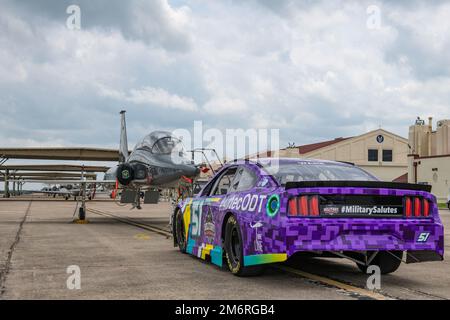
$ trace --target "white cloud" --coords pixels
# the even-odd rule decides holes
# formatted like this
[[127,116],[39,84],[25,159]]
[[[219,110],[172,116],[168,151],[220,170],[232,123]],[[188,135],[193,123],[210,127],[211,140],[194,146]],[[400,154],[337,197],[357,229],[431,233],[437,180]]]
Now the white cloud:
[[[42,0],[39,4],[7,1],[0,14],[0,106],[4,125],[0,127],[0,134],[5,144],[32,140],[39,143],[115,145],[117,138],[117,112],[122,108],[128,108],[130,138],[136,140],[143,132],[158,129],[191,128],[193,120],[202,120],[207,127],[226,128],[279,127],[282,140],[299,144],[341,136],[355,135],[382,124],[386,128],[406,137],[408,125],[418,116],[449,117],[450,51],[449,29],[450,4],[414,3],[402,4],[378,1],[382,18],[381,29],[369,30],[366,25],[368,2],[352,1],[339,2],[319,1],[304,3],[289,1],[270,3],[266,1],[199,2],[195,0],[177,1],[177,6],[165,0],[146,2],[141,0],[108,2],[108,9],[81,0],[82,31],[70,31],[65,26],[65,9],[51,1]],[[42,128],[50,129],[44,136]]]
[[151,43],[156,41],[162,45],[170,48],[185,49],[190,46],[190,34],[186,32],[186,28],[189,23],[190,17],[190,10],[188,6],[183,6],[177,9],[172,8],[167,1],[137,1],[132,8],[132,17],[130,23],[130,27],[132,34],[135,38],[141,39]]
[[205,111],[213,115],[228,115],[232,116],[246,111],[247,107],[244,102],[238,99],[229,98],[229,97],[224,96],[222,97],[215,97],[206,102],[203,108]]
[[158,107],[178,109],[188,111],[197,111],[197,105],[192,98],[179,96],[175,94],[171,94],[165,90],[160,88],[146,87],[138,89],[132,89],[127,93],[110,89],[100,86],[100,91],[99,92],[101,95],[125,102],[129,102],[141,105],[149,105]]

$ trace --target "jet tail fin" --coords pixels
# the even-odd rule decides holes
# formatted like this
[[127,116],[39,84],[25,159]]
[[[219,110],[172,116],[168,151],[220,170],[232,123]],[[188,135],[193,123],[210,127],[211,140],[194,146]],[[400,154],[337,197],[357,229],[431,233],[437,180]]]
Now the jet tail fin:
[[128,145],[126,129],[125,110],[120,111],[121,119],[121,129],[120,136],[119,157],[119,162],[121,163],[125,162],[128,158],[129,154],[128,153]]

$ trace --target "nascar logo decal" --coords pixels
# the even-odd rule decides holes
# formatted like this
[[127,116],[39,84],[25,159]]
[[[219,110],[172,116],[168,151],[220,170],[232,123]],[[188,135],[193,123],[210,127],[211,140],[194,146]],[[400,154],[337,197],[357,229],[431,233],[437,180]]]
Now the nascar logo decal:
[[323,209],[323,213],[326,214],[331,215],[338,214],[339,212],[339,208],[337,207],[324,207]]

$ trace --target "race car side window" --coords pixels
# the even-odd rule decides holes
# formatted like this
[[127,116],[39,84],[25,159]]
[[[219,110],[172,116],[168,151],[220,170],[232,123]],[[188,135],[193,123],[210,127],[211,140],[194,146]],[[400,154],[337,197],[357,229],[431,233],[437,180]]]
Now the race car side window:
[[223,177],[223,175],[229,170],[227,170],[218,175],[217,175],[210,180],[206,185],[200,195],[201,197],[205,197],[213,195],[219,180]]
[[200,195],[202,197],[208,196],[210,193],[215,183],[215,182],[216,181],[212,180],[207,183],[207,184],[204,188]]
[[244,166],[240,166],[233,181],[231,189],[232,192],[236,192],[249,190],[253,188],[255,186],[257,179],[256,175],[252,171],[245,167]]
[[237,167],[231,167],[223,173],[215,183],[210,194],[211,195],[225,195],[228,193],[237,170]]

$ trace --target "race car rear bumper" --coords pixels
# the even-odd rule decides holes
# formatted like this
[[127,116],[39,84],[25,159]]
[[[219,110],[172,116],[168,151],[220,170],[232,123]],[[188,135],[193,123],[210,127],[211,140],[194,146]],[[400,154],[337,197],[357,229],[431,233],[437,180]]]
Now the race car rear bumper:
[[444,253],[444,237],[442,224],[430,220],[420,219],[349,219],[297,218],[291,219],[286,223],[285,235],[286,251],[288,257],[297,252],[314,251],[388,251],[395,250],[412,252],[416,259],[412,262],[442,260]]

